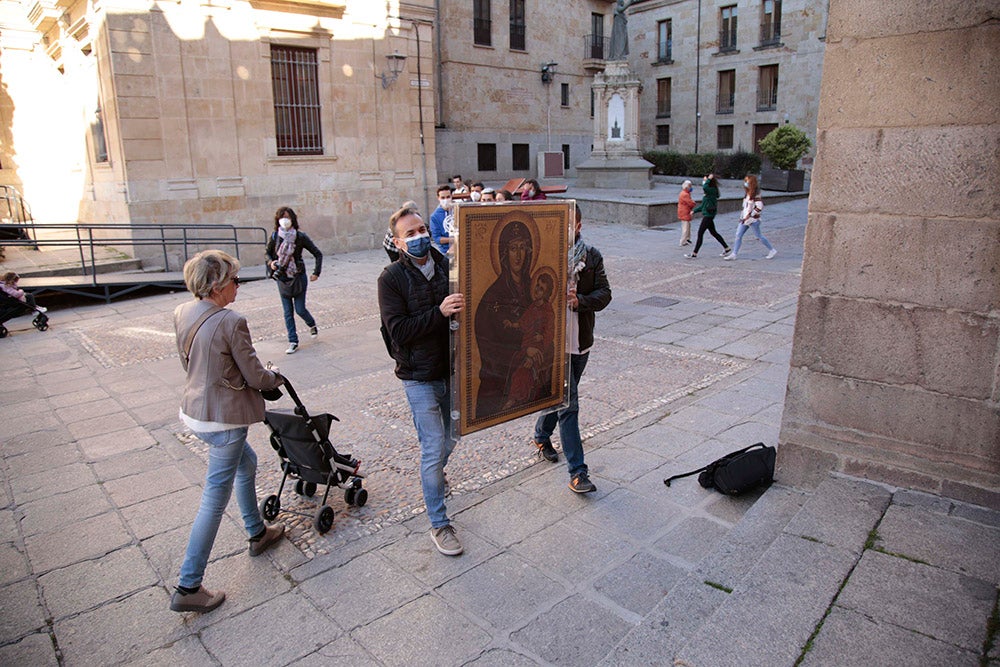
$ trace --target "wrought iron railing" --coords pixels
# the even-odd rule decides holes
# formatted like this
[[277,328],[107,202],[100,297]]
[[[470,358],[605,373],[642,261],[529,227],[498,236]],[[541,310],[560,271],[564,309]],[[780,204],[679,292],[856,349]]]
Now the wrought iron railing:
[[598,34],[591,34],[584,37],[584,59],[588,59],[605,60],[609,54],[610,39]]

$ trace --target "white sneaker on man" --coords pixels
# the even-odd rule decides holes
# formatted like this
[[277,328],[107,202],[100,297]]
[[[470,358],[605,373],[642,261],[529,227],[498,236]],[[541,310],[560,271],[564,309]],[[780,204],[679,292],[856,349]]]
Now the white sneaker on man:
[[777,254],[777,250],[773,248],[768,252],[767,256],[766,254],[766,259],[770,259],[774,258]]
[[297,351],[298,347],[298,343],[290,343],[288,348],[286,349],[285,353],[288,354],[293,354]]

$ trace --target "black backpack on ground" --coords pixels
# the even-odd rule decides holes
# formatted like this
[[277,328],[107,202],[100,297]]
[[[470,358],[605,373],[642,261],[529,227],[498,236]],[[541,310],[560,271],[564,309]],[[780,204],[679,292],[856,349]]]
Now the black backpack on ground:
[[699,473],[698,482],[703,488],[714,488],[727,495],[738,495],[763,484],[770,484],[773,480],[776,452],[775,448],[759,442],[748,447],[728,454],[702,468],[670,477],[664,480],[664,484],[669,487],[672,480],[690,476]]

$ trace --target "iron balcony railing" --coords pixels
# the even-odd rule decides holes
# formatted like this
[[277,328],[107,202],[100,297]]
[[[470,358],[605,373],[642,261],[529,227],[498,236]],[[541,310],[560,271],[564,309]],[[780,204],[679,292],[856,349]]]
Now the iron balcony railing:
[[781,33],[780,24],[770,21],[760,24],[760,47],[779,45],[781,42]]
[[588,59],[605,60],[609,52],[610,39],[598,34],[591,34],[584,37],[584,59]]

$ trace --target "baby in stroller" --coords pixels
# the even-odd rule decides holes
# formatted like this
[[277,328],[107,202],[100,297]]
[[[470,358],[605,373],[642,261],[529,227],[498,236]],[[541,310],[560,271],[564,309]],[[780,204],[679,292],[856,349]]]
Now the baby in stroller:
[[19,275],[15,272],[7,272],[2,277],[0,284],[0,338],[7,337],[8,331],[2,324],[15,317],[31,313],[38,313],[32,322],[33,326],[40,331],[45,331],[48,327],[47,309],[37,305],[33,295],[24,291],[18,287]]

